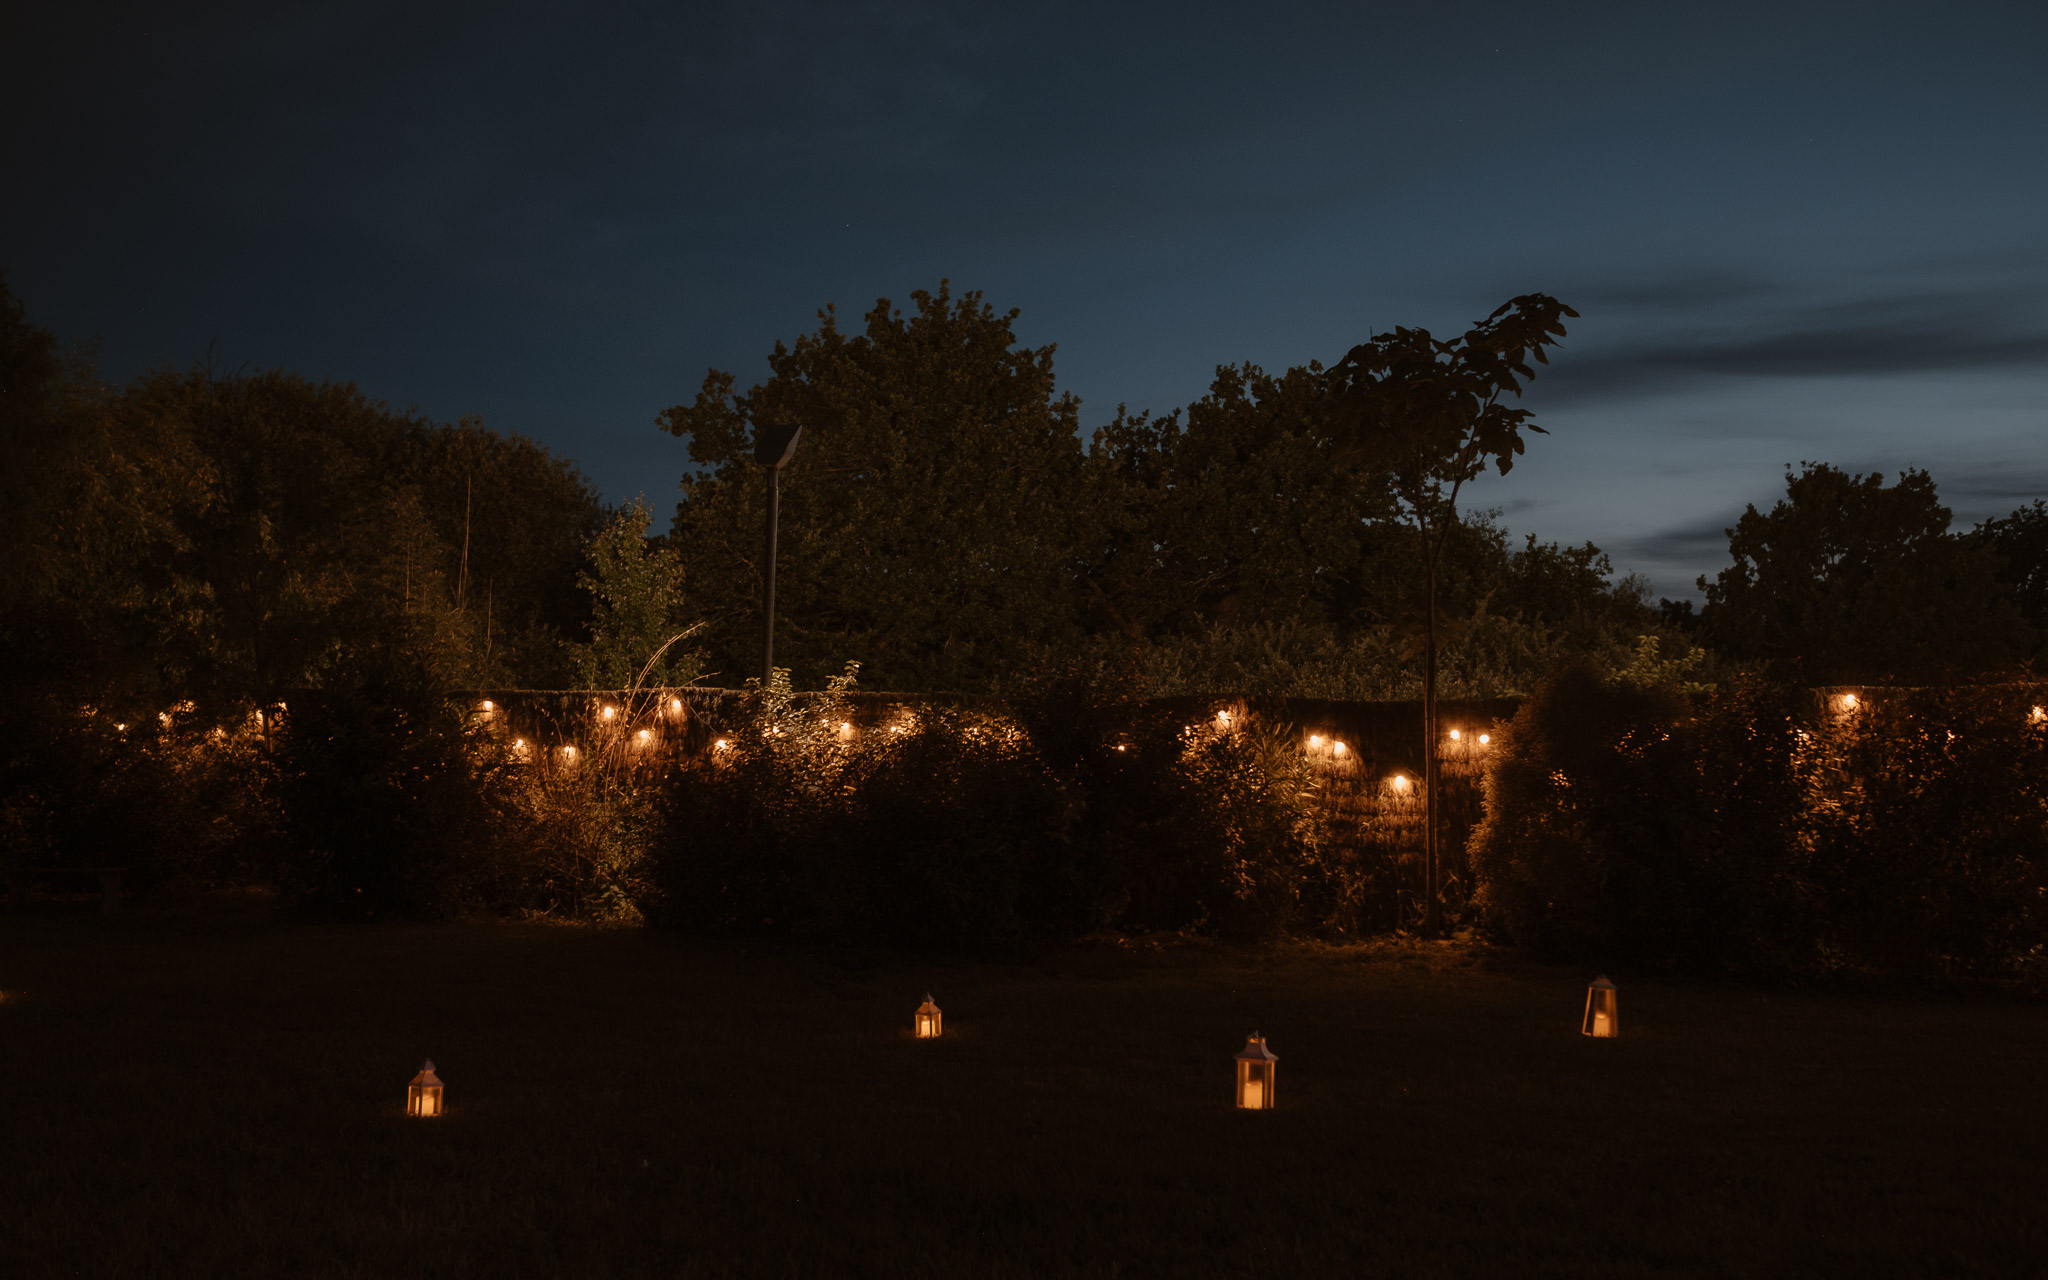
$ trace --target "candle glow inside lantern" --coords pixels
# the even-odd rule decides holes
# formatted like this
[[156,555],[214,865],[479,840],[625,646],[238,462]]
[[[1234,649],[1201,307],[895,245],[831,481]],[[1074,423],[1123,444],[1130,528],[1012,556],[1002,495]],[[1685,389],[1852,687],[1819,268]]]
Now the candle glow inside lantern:
[[443,1082],[436,1076],[433,1062],[429,1059],[409,1084],[407,1095],[407,1116],[438,1117],[443,1113]]
[[1606,1038],[1618,1036],[1618,1001],[1615,985],[1604,975],[1599,975],[1589,987],[1582,1025],[1582,1035]]
[[1274,1108],[1274,1089],[1277,1057],[1267,1049],[1265,1039],[1255,1033],[1249,1038],[1244,1050],[1236,1056],[1236,1106],[1240,1109],[1262,1110]]
[[942,1030],[942,1013],[928,992],[922,1005],[917,1009],[914,1019],[914,1033],[916,1038],[939,1038]]

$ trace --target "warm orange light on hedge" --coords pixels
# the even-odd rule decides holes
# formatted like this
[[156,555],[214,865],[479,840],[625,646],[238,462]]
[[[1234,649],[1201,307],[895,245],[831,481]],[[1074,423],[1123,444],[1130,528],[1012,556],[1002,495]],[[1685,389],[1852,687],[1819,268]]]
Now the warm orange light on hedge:
[[1308,740],[1308,745],[1312,748],[1317,748],[1321,746],[1324,740],[1322,736],[1318,734],[1312,734]]
[[1341,757],[1347,753],[1347,745],[1343,741],[1339,740],[1334,743],[1333,750],[1334,754]]
[[714,745],[714,749],[720,751],[729,750],[730,744],[727,739],[721,738],[716,740]]
[[2032,708],[2029,718],[2030,722],[2038,724],[2048,722],[2048,707],[2037,705]]
[[1215,717],[1218,727],[1227,729],[1231,723],[1231,714],[1226,710],[1219,710]]
[[1265,1039],[1254,1032],[1243,1050],[1236,1057],[1236,1106],[1240,1109],[1260,1110],[1273,1108],[1275,1104],[1275,1078],[1278,1058],[1267,1049]]
[[479,710],[486,714],[490,713],[495,709],[494,704],[491,700],[485,699],[479,705]]
[[1490,741],[1490,735],[1482,733],[1479,737],[1478,740],[1481,745],[1487,745]]
[[1391,786],[1397,791],[1404,791],[1408,788],[1409,780],[1405,775],[1397,773],[1391,776],[1390,781]]
[[1454,741],[1461,740],[1461,731],[1458,729],[1451,729],[1448,736]]
[[651,731],[644,729],[637,732],[637,740],[643,745],[651,741]]
[[615,708],[608,705],[602,708],[601,713],[601,718],[605,720],[611,720],[615,713]]
[[679,698],[671,699],[670,708],[672,713],[680,714],[683,708],[683,704]]
[[914,1017],[914,1038],[939,1038],[942,1030],[942,1013],[928,992],[923,1003],[916,1011]]
[[407,1094],[407,1115],[428,1118],[437,1117],[443,1114],[443,1083],[435,1073],[434,1063],[429,1059],[409,1084]]
[[1582,1035],[1603,1038],[1619,1036],[1617,988],[1603,975],[1599,975],[1589,987],[1582,1025]]

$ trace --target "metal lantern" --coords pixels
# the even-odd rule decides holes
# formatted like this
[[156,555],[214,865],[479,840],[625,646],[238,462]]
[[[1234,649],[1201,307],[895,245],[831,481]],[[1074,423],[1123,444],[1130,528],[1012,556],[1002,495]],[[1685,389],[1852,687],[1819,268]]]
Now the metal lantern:
[[1582,1026],[1582,1034],[1595,1037],[1616,1037],[1619,1031],[1617,991],[1613,983],[1604,975],[1599,975],[1589,986]]
[[1236,1056],[1236,1106],[1240,1109],[1264,1110],[1274,1108],[1274,1088],[1278,1057],[1267,1049],[1265,1039],[1255,1033],[1249,1038],[1244,1050]]
[[923,1003],[916,1011],[914,1018],[914,1034],[916,1038],[939,1038],[942,1030],[942,1013],[928,992]]
[[436,1076],[433,1062],[429,1059],[409,1084],[407,1096],[407,1116],[437,1117],[443,1114],[443,1082]]

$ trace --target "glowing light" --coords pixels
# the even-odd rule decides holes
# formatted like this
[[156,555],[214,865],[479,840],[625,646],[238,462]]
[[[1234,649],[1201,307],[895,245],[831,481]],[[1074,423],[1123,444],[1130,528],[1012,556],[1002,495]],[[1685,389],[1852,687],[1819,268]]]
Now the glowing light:
[[1119,752],[1126,752],[1128,748],[1126,744],[1117,744],[1115,749]]
[[[125,723],[117,723],[116,727],[118,732],[125,732],[129,726]],[[2040,711],[2037,707],[2036,712]]]
[[939,1007],[935,1005],[930,994],[927,994],[922,1005],[916,1011],[914,1017],[914,1033],[916,1038],[939,1038],[942,1031],[942,1015]]
[[2032,708],[2029,718],[2030,722],[2038,724],[2048,722],[2048,707],[2037,705]]
[[516,749],[523,749],[526,745],[523,738],[515,738],[512,745]]
[[1452,729],[1449,733],[1450,738],[1455,741],[1461,740],[1461,731],[1458,729]]
[[675,714],[680,714],[684,705],[679,698],[671,699],[670,706],[670,711]]
[[1478,738],[1478,742],[1482,745],[1486,745],[1490,743],[1490,735],[1483,733]]
[[614,717],[615,712],[615,708],[607,705],[602,708],[601,714],[601,718],[608,721]]
[[651,740],[651,731],[644,729],[638,731],[637,738],[643,744]]
[[1318,734],[1314,734],[1309,737],[1308,744],[1311,748],[1316,748],[1321,746],[1324,740],[1322,736]]
[[1397,773],[1390,778],[1390,782],[1393,788],[1397,791],[1404,791],[1408,788],[1409,780],[1405,775]]
[[490,700],[486,699],[480,703],[479,709],[483,712],[487,714],[491,713],[494,709],[494,703]]
[[715,740],[714,749],[720,751],[724,751],[730,749],[730,744],[727,739],[722,738]]
[[1334,754],[1341,757],[1346,754],[1348,749],[1346,745],[1343,741],[1339,740],[1334,742],[1333,749]]
[[561,753],[566,757],[572,758],[576,756],[577,752],[576,748],[572,746],[565,746],[561,748]]
[[1852,710],[1858,706],[1858,699],[1856,695],[1852,694],[1845,694],[1842,699],[1843,708]]
[[1606,975],[1599,975],[1589,987],[1582,1025],[1582,1034],[1591,1037],[1609,1038],[1617,1036],[1619,1032],[1617,991]]
[[1222,728],[1228,728],[1232,722],[1230,713],[1226,710],[1219,710],[1215,717],[1217,725]]

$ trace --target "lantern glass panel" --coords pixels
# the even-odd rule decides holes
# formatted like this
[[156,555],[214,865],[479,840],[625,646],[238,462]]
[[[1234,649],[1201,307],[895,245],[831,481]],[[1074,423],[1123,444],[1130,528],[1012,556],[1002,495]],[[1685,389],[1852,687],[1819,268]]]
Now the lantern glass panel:
[[914,1020],[914,1031],[916,1038],[939,1038],[942,1031],[942,1012],[928,993],[923,1003],[916,1012]]
[[1619,1035],[1618,998],[1615,986],[1603,975],[1597,978],[1589,988],[1582,1024],[1582,1035],[1609,1039]]
[[1264,1038],[1254,1035],[1236,1059],[1236,1106],[1240,1109],[1260,1110],[1271,1109],[1275,1106],[1275,1080],[1277,1069],[1277,1057],[1266,1048]]

